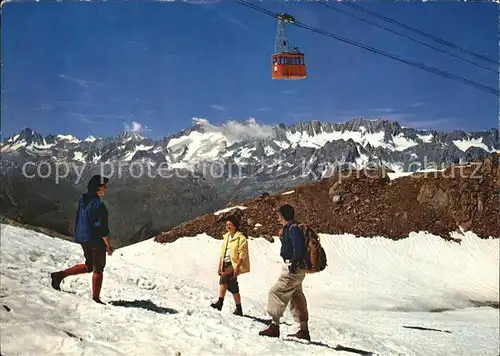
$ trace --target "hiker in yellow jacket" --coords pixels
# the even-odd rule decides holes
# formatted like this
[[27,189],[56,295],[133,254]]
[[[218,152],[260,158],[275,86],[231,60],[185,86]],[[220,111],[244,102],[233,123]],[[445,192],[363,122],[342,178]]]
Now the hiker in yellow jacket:
[[220,276],[219,285],[219,298],[217,302],[211,304],[212,307],[221,311],[226,292],[227,291],[233,294],[236,307],[234,314],[241,316],[243,315],[241,304],[241,299],[237,277],[242,274],[246,273],[250,271],[250,265],[247,238],[239,230],[239,220],[234,216],[229,216],[226,220],[226,228],[227,232],[223,236],[223,242],[222,242],[218,268],[218,275]]

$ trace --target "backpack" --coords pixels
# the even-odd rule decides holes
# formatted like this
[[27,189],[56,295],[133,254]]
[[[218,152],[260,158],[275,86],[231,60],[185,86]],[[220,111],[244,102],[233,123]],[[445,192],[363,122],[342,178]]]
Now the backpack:
[[101,202],[99,199],[92,199],[84,208],[83,201],[82,197],[79,202],[76,225],[74,237],[74,242],[81,244],[87,244],[91,242],[93,230],[99,226],[101,222],[97,219],[97,214],[94,213],[100,208]]
[[299,223],[301,224],[297,224],[301,230],[305,238],[306,250],[306,255],[304,259],[306,269],[306,273],[316,273],[322,271],[326,268],[327,264],[327,258],[326,253],[324,249],[320,243],[320,238],[312,228],[306,224]]

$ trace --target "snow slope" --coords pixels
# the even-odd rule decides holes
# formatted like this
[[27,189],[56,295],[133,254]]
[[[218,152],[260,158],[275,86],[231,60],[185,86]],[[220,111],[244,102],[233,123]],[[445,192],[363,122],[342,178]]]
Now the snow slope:
[[[216,272],[220,241],[204,235],[180,239],[173,243],[161,245],[149,240],[117,250],[108,259],[101,298],[110,304],[102,306],[90,300],[90,274],[67,278],[62,284],[62,293],[50,288],[49,272],[82,262],[82,253],[78,245],[19,228],[1,225],[1,345],[2,355],[184,355],[369,355],[498,355],[499,318],[497,309],[473,306],[469,301],[485,302],[499,300],[499,239],[481,240],[472,234],[465,234],[460,245],[423,233],[413,234],[407,239],[396,242],[384,238],[367,239],[344,235],[321,237],[329,259],[329,267],[321,273],[307,277],[304,287],[310,309],[311,344],[258,337],[258,332],[265,327],[267,291],[280,271],[279,243],[271,244],[263,239],[250,239],[249,244],[252,271],[240,277],[244,313],[249,316],[241,318],[231,314],[234,304],[229,294],[222,312],[212,310],[208,305],[216,296],[218,284]],[[296,331],[288,311],[283,320],[282,335]],[[451,309],[443,312],[429,312],[437,309]]]
[[237,209],[243,210],[247,209],[247,207],[241,206],[235,206],[227,208],[214,212],[214,215],[220,215],[220,214],[228,212],[232,210]]
[[[380,147],[388,149],[392,151],[403,151],[408,148],[418,145],[418,143],[405,137],[402,133],[392,137],[392,143],[388,143],[384,141],[385,132],[383,130],[373,133],[368,133],[365,127],[361,126],[359,130],[353,131],[346,130],[327,132],[324,131],[316,132],[312,135],[306,132],[286,132],[286,138],[293,148],[299,146],[304,147],[315,148],[324,147],[329,142],[333,142],[339,140],[347,140],[351,139],[365,147],[369,144],[373,147]],[[278,145],[281,147],[287,147],[287,142],[282,142]]]
[[466,140],[465,139],[459,140],[453,140],[453,143],[461,150],[465,152],[468,149],[472,147],[478,147],[488,152],[494,152],[495,150],[494,148],[490,148],[481,141],[483,141],[482,137],[481,137],[473,139],[473,138]]

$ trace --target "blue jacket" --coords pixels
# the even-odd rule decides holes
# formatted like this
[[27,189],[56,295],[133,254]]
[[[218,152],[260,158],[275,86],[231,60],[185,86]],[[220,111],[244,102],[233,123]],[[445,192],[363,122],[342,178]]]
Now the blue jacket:
[[[91,234],[89,244],[94,247],[104,247],[106,246],[104,242],[103,237],[108,236],[110,232],[108,222],[108,211],[104,203],[100,199],[97,195],[87,193],[82,195],[81,199],[84,208],[93,201],[99,201],[98,208],[92,208],[92,211],[89,212],[89,218],[92,223],[98,222],[97,227],[91,226]],[[75,226],[75,232],[77,227],[80,222],[79,221],[80,208],[78,208],[76,213]]]
[[296,267],[301,267],[306,254],[306,249],[305,238],[300,227],[296,225],[291,227],[292,225],[297,223],[294,221],[290,221],[283,227],[283,233],[281,241],[282,245],[280,254],[283,259],[292,261],[292,265]]

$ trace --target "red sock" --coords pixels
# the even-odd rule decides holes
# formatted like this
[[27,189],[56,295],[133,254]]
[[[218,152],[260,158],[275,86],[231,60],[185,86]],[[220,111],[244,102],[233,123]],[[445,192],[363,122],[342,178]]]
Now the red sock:
[[103,273],[101,272],[94,272],[93,275],[92,282],[93,298],[97,298],[99,299],[101,288],[103,280]]
[[60,272],[61,279],[66,277],[80,274],[87,273],[87,268],[85,264],[77,264],[79,265],[75,265],[65,270]]

